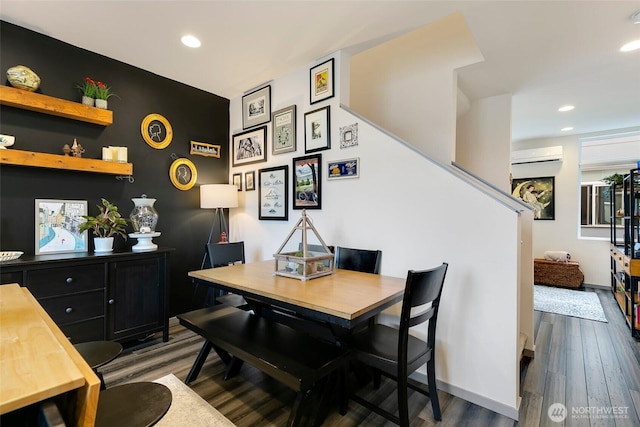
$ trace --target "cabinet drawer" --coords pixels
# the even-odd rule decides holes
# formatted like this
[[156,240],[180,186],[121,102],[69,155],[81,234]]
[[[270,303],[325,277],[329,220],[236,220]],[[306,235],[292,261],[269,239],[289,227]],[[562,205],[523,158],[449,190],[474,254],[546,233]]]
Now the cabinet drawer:
[[71,323],[104,315],[104,291],[97,291],[80,294],[54,298],[39,299],[38,301],[54,321],[59,325],[65,325]]
[[63,326],[59,327],[70,340],[73,344],[90,341],[100,341],[104,340],[104,317],[100,317],[86,321]]
[[27,271],[27,281],[26,285],[36,298],[41,298],[96,289],[103,289],[105,285],[105,281],[104,264],[92,264],[74,267],[70,266],[64,267]]
[[23,277],[22,276],[22,271],[16,271],[14,272],[0,272],[0,283],[3,284],[15,283],[22,284]]

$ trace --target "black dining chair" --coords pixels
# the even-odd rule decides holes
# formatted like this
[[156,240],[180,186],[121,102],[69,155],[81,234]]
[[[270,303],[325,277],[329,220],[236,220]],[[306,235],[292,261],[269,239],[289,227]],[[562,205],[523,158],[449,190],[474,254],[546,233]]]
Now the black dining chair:
[[379,274],[381,261],[382,252],[379,250],[372,250],[348,248],[339,246],[335,246],[335,268],[345,269],[355,271],[377,274]]
[[[245,264],[245,258],[244,241],[220,244],[214,243],[206,244],[206,251],[205,260],[203,268],[216,268],[240,263]],[[224,294],[219,290],[208,288],[205,300],[204,305],[221,303],[244,309],[248,309],[248,302],[240,295],[228,293]],[[195,299],[199,286],[197,282],[193,297]]]
[[[435,380],[435,349],[436,327],[442,291],[448,264],[444,263],[440,266],[429,270],[417,271],[410,270],[407,277],[401,312],[399,329],[380,324],[375,324],[353,335],[350,340],[349,346],[354,358],[373,369],[374,375],[374,387],[379,388],[381,375],[397,380],[397,401],[399,417],[352,392],[347,395],[347,400],[352,400],[393,422],[403,427],[409,427],[408,394],[408,387],[430,397],[434,418],[441,421],[441,414]],[[427,340],[422,340],[408,333],[410,328],[428,321]],[[409,375],[426,363],[428,386],[411,378]],[[346,411],[346,402],[343,402],[342,413]]]

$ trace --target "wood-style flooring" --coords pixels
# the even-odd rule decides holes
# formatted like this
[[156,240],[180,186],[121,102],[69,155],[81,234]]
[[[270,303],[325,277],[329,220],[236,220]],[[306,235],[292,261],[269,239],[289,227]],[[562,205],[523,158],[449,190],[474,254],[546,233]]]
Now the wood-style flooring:
[[[535,311],[536,358],[523,364],[521,386],[522,403],[518,422],[443,392],[439,392],[443,419],[439,424],[433,420],[431,408],[426,396],[410,392],[409,402],[413,426],[550,426],[640,426],[640,358],[639,343],[633,339],[621,313],[609,291],[589,289],[586,292],[597,292],[609,323],[599,322]],[[198,394],[239,427],[284,426],[295,396],[293,392],[250,366],[244,365],[239,375],[227,381],[223,381],[225,367],[219,358],[212,352],[197,379],[189,385]],[[158,335],[144,342],[128,345],[117,359],[101,369],[108,387],[132,381],[153,380],[171,373],[183,381],[203,342],[202,338],[172,321],[169,342],[163,343]],[[340,427],[361,426],[389,426],[393,424],[350,401],[348,413],[343,417],[336,410],[329,414],[323,425]],[[375,391],[369,385],[362,390],[362,394],[388,408],[394,408],[395,383],[384,379],[381,387]],[[568,409],[568,416],[562,423],[553,422],[546,413],[553,403],[562,403]]]

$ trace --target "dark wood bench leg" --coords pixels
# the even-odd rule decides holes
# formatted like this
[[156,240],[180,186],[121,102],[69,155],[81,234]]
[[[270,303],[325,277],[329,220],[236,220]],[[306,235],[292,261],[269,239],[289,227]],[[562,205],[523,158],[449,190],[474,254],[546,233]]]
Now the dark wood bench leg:
[[203,346],[199,352],[194,363],[185,379],[185,384],[189,384],[192,381],[196,379],[209,353],[213,346],[209,341],[205,340]]
[[241,368],[244,362],[240,359],[234,356],[233,355],[229,364],[228,363],[227,371],[224,378],[225,381],[237,375]]
[[304,413],[308,405],[306,404],[309,400],[310,390],[305,391],[297,392],[296,398],[293,404],[289,418],[287,422],[287,427],[295,427],[303,425]]

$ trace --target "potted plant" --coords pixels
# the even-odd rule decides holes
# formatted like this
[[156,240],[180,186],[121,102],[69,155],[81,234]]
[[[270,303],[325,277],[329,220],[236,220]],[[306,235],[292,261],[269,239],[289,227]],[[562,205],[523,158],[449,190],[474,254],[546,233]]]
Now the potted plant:
[[96,99],[95,106],[103,109],[107,109],[107,101],[110,97],[115,96],[117,97],[117,95],[111,91],[111,87],[106,86],[103,82],[99,81],[96,84],[96,88],[95,97]]
[[82,215],[85,220],[79,226],[79,230],[83,232],[90,229],[94,235],[94,240],[95,252],[111,252],[113,248],[114,235],[120,235],[126,239],[127,235],[126,231],[127,219],[123,218],[119,212],[117,206],[102,197],[102,205],[97,205],[100,212],[97,216]]
[[89,77],[85,77],[84,81],[80,84],[75,87],[82,91],[82,104],[92,106],[94,106],[94,99],[95,101],[97,87],[95,82]]

